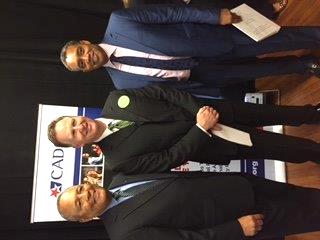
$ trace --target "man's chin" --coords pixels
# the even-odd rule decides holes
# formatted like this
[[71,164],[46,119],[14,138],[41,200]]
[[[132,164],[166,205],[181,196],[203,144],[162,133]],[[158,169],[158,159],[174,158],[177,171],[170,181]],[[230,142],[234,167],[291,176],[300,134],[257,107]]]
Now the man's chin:
[[102,66],[98,65],[94,65],[90,67],[91,68],[85,71],[88,72],[101,68],[100,67]]
[[103,65],[98,63],[94,65],[94,69],[98,69],[102,67],[102,66]]
[[109,204],[109,199],[105,190],[101,188],[100,189],[96,189],[96,199],[97,203],[96,204],[100,205],[104,210]]
[[83,70],[83,72],[90,72],[94,70],[95,69],[90,68],[90,69]]

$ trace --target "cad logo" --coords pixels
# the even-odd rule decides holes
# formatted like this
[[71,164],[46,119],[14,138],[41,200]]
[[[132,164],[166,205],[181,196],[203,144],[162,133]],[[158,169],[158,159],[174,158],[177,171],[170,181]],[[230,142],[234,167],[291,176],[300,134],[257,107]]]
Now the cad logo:
[[51,196],[57,197],[60,193],[62,189],[62,183],[58,182],[62,180],[63,174],[63,166],[64,156],[64,152],[63,150],[58,148],[59,149],[54,149],[53,153],[52,154],[52,161],[51,163],[52,169],[50,177],[51,177],[50,187],[51,193],[50,197]]
[[62,188],[62,184],[60,183],[55,182],[51,181],[50,186],[51,191],[51,195],[49,196],[52,196],[57,197],[60,193]]

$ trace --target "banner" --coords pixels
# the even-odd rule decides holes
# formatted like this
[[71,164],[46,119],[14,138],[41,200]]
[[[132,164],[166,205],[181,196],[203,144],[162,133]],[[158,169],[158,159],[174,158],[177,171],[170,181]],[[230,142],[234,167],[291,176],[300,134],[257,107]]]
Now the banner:
[[[104,157],[98,144],[91,144],[78,149],[56,147],[48,140],[47,133],[48,126],[52,121],[61,116],[86,116],[94,119],[99,117],[101,109],[47,105],[39,105],[36,148],[35,153],[34,182],[33,187],[31,218],[31,223],[36,222],[63,221],[63,219],[59,214],[56,207],[57,197],[62,191],[71,186],[87,182],[102,185],[104,177]],[[221,165],[205,164],[194,162],[189,162],[172,170],[174,171],[193,171],[216,172],[244,172],[274,180],[285,182],[285,168],[283,162],[268,160],[233,160],[229,165],[225,166]],[[277,132],[282,132],[282,126],[274,126],[267,129]]]
[[36,222],[59,221],[64,220],[60,216],[56,208],[57,197],[60,192],[73,185],[88,182],[100,185],[102,186],[103,181],[104,163],[104,157],[99,147],[95,144],[87,145],[82,148],[66,148],[56,147],[48,140],[47,133],[48,126],[52,121],[61,116],[86,116],[91,118],[95,118],[99,117],[101,109],[47,105],[39,105],[37,135],[35,158],[34,178],[32,202],[31,223]]

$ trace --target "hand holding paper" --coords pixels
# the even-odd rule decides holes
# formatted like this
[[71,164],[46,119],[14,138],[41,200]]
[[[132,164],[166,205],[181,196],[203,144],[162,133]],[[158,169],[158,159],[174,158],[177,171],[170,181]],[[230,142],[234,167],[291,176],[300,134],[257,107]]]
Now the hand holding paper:
[[231,12],[240,16],[241,16],[242,20],[244,20],[238,23],[233,23],[233,25],[237,28],[256,41],[260,41],[275,34],[279,31],[281,27],[264,16],[252,8],[245,4],[243,4],[231,10]]
[[[212,134],[228,141],[236,143],[241,145],[250,146],[250,147],[253,146],[250,136],[250,134],[246,132],[233,128],[227,126],[222,124],[217,123],[215,127],[211,129]],[[219,128],[220,128],[220,130],[216,130]]]
[[203,106],[205,107],[200,108],[197,114],[197,122],[203,129],[207,131],[212,128],[216,125],[219,119],[219,113],[211,107],[207,106]]
[[253,146],[251,139],[249,134],[243,131],[233,128],[227,126],[222,124],[217,123],[219,119],[219,114],[216,110],[209,106],[205,106],[201,108],[200,108],[197,114],[197,124],[198,124],[206,131],[211,131],[212,134],[228,141],[247,146]]
[[240,16],[235,13],[234,13],[227,9],[222,9],[220,13],[220,24],[223,25],[227,25],[235,23],[238,23],[242,21],[242,20],[241,16]]

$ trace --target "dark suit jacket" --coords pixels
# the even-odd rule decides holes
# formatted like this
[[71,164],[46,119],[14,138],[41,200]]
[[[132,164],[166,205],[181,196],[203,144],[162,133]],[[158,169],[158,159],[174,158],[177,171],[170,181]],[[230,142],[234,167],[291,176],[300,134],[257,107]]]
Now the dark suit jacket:
[[[214,57],[218,57],[232,51],[233,45],[233,38],[241,35],[240,31],[229,31],[230,27],[219,26],[220,9],[200,9],[179,5],[147,5],[139,8],[125,9],[117,10],[111,14],[106,32],[102,42],[117,46],[154,54],[172,56]],[[124,72],[113,68],[108,67],[107,70],[114,84],[117,89],[134,88],[138,88],[156,84],[164,84],[184,90],[194,94],[207,95],[215,97],[235,97],[229,94],[230,89],[206,88],[200,81],[201,76],[196,77],[199,81],[178,81],[174,78],[167,79]],[[245,92],[254,90],[253,85],[239,84],[234,87],[240,94],[236,98],[242,100]],[[249,79],[246,81],[251,81],[255,79]]]
[[211,240],[241,240],[244,236],[241,227],[237,220],[240,217],[252,213],[254,206],[254,193],[250,183],[246,178],[235,175],[220,175],[197,173],[187,173],[183,174],[157,174],[130,176],[117,176],[110,185],[110,189],[133,182],[142,181],[152,179],[167,179],[168,181],[161,185],[140,194],[110,209],[101,216],[111,240],[133,240],[137,239],[144,240],[162,240],[166,239],[175,240],[189,239],[198,240],[210,239]]
[[[208,99],[199,99],[186,92],[162,86],[153,86],[140,89],[119,90],[110,93],[102,112],[102,117],[124,120],[134,121],[135,124],[122,129],[98,142],[106,156],[106,168],[118,172],[131,173],[141,173],[164,172],[181,165],[190,160],[200,162],[216,164],[228,164],[233,159],[275,159],[299,163],[309,160],[319,162],[319,144],[311,140],[278,134],[260,130],[255,127],[261,126],[280,125],[278,124],[297,126],[304,124],[319,123],[319,113],[314,106],[309,105],[303,106],[283,106],[261,105],[246,103],[239,103]],[[201,106],[212,106],[220,114],[219,122],[244,131],[250,134],[253,146],[249,147],[238,144],[216,137],[210,138],[206,133],[196,126],[196,115]],[[118,103],[123,95],[129,99],[129,105],[122,107]]]
[[[115,172],[137,173],[165,172],[190,160],[220,164],[228,164],[231,159],[237,159],[237,153],[238,145],[219,138],[210,138],[201,130],[195,125],[196,121],[195,116],[200,107],[204,105],[212,105],[220,114],[220,122],[228,124],[233,122],[233,107],[231,103],[212,100],[208,100],[204,103],[185,92],[179,91],[173,88],[155,86],[138,89],[120,90],[111,92],[102,111],[102,117],[106,118],[127,120],[137,122],[112,134],[98,143],[105,155],[106,159],[106,168]],[[129,106],[122,108],[118,107],[118,99],[124,95],[128,96],[130,100]]]

